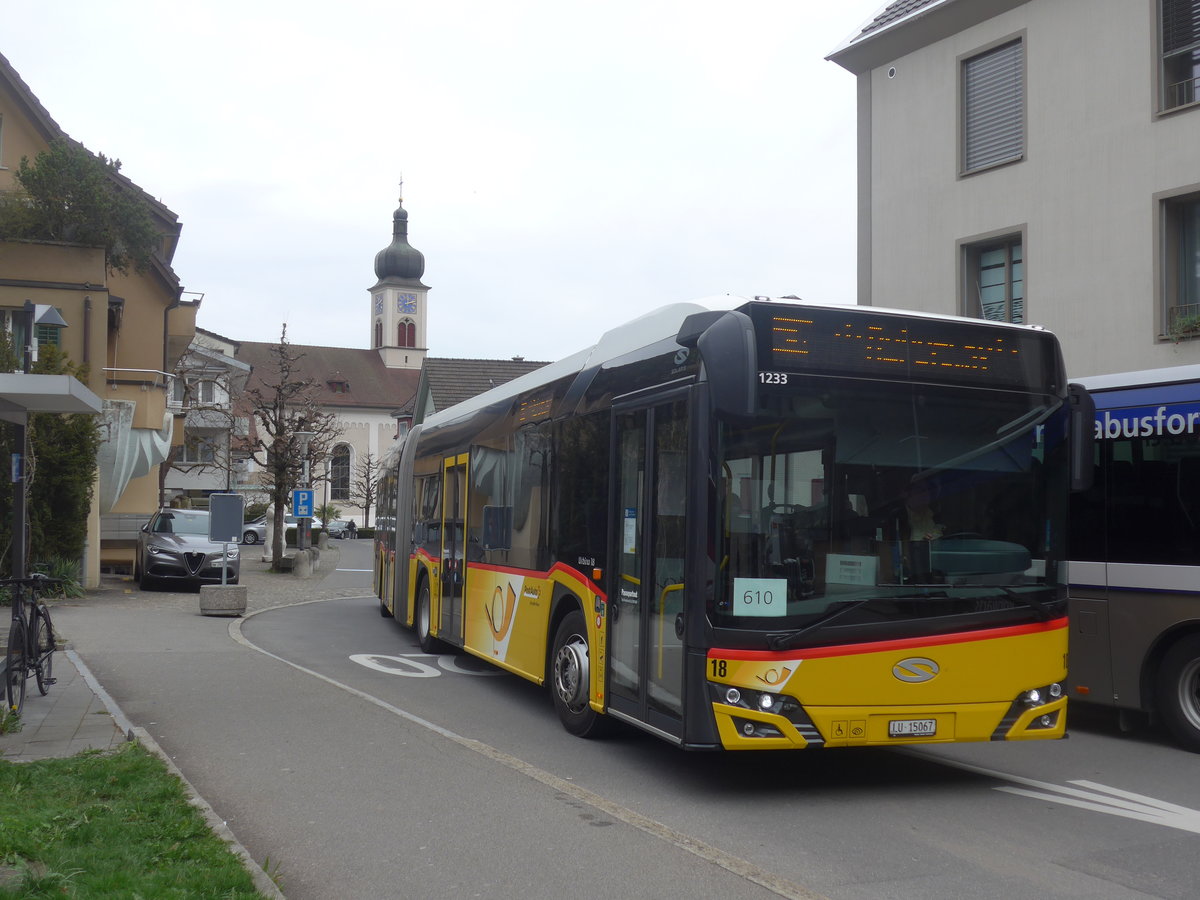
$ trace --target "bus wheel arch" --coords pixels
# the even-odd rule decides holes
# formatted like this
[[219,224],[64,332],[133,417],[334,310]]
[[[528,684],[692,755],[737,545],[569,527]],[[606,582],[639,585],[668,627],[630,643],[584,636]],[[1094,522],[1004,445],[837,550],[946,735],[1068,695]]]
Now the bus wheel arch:
[[590,650],[587,633],[587,622],[581,607],[573,596],[561,598],[556,604],[551,629],[554,636],[550,646],[546,680],[555,708],[564,727],[569,733],[581,737],[599,737],[607,730],[608,718],[590,707]]
[[1156,679],[1156,711],[1178,742],[1192,752],[1200,752],[1200,633],[1191,633],[1175,641],[1162,656]]

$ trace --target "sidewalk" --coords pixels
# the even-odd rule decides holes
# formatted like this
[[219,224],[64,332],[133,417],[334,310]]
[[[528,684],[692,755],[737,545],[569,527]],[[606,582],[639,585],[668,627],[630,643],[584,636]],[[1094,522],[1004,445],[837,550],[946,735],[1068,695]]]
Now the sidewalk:
[[[262,897],[283,900],[284,895],[230,829],[146,729],[134,726],[72,647],[71,607],[120,607],[200,618],[198,593],[142,592],[130,577],[106,576],[98,590],[89,592],[84,599],[51,603],[60,649],[53,657],[55,682],[44,697],[38,691],[35,679],[28,679],[20,732],[0,735],[0,762],[18,763],[51,758],[66,758],[88,750],[110,751],[133,739],[159,758],[182,783],[192,805],[197,808],[212,831],[241,859]],[[322,549],[316,571],[305,577],[269,573],[269,562],[263,561],[261,546],[243,546],[240,583],[248,586],[247,612],[325,595],[324,579],[338,567],[341,553],[334,545]],[[55,607],[62,609],[62,617],[55,617]]]
[[[0,759],[16,762],[69,757],[86,750],[109,750],[134,737],[132,725],[70,646],[71,635],[58,633],[60,651],[53,656],[55,682],[44,697],[38,691],[35,678],[28,679],[20,732],[0,735]],[[322,550],[318,570],[308,577],[269,575],[261,545],[243,545],[240,583],[248,586],[248,612],[301,598],[336,567],[341,554],[333,544]],[[174,605],[197,615],[197,593],[147,592],[142,595],[145,601],[158,606]],[[139,588],[131,578],[105,575],[100,590],[88,595],[136,594]],[[0,635],[0,654],[8,635]]]
[[111,750],[128,740],[131,726],[74,652],[70,649],[55,654],[53,673],[56,680],[45,697],[39,693],[34,679],[29,680],[21,718],[22,728],[16,733],[0,735],[0,758],[7,761],[20,762],[41,759],[70,757],[86,750]]

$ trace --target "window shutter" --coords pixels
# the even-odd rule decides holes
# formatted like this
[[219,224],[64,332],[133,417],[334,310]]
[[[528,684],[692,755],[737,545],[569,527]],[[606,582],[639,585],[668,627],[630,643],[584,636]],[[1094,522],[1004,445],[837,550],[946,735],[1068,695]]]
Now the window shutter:
[[1023,60],[1023,45],[1018,40],[966,61],[964,65],[964,170],[970,171],[986,166],[1022,158],[1024,145]]
[[1194,0],[1161,0],[1162,16],[1162,51],[1164,55],[1185,49],[1200,42],[1200,4]]

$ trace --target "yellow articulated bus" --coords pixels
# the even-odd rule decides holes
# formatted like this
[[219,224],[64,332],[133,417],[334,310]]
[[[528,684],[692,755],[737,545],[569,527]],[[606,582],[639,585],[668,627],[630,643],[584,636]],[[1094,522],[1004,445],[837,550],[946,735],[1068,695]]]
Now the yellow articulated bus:
[[878,309],[755,300],[731,311],[674,304],[603,335],[595,346],[432,416],[390,449],[380,487],[375,579],[382,612],[415,629],[423,649],[457,648],[548,687],[561,721],[575,735],[592,736],[616,719],[690,749],[772,749],[1057,738],[1065,732],[1067,638],[1065,556],[1068,495],[1091,475],[1091,413],[1087,392],[1067,384],[1058,341],[1044,329]]

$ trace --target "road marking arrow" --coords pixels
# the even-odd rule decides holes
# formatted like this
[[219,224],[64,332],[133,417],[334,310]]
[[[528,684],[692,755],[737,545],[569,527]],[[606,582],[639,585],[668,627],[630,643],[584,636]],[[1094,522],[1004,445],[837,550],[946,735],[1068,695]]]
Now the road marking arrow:
[[1164,826],[1200,835],[1200,811],[1120,789],[1085,780],[1073,780],[1067,783],[1076,787],[1047,783],[944,758],[937,758],[940,763],[1009,783],[994,788],[1000,791]]

